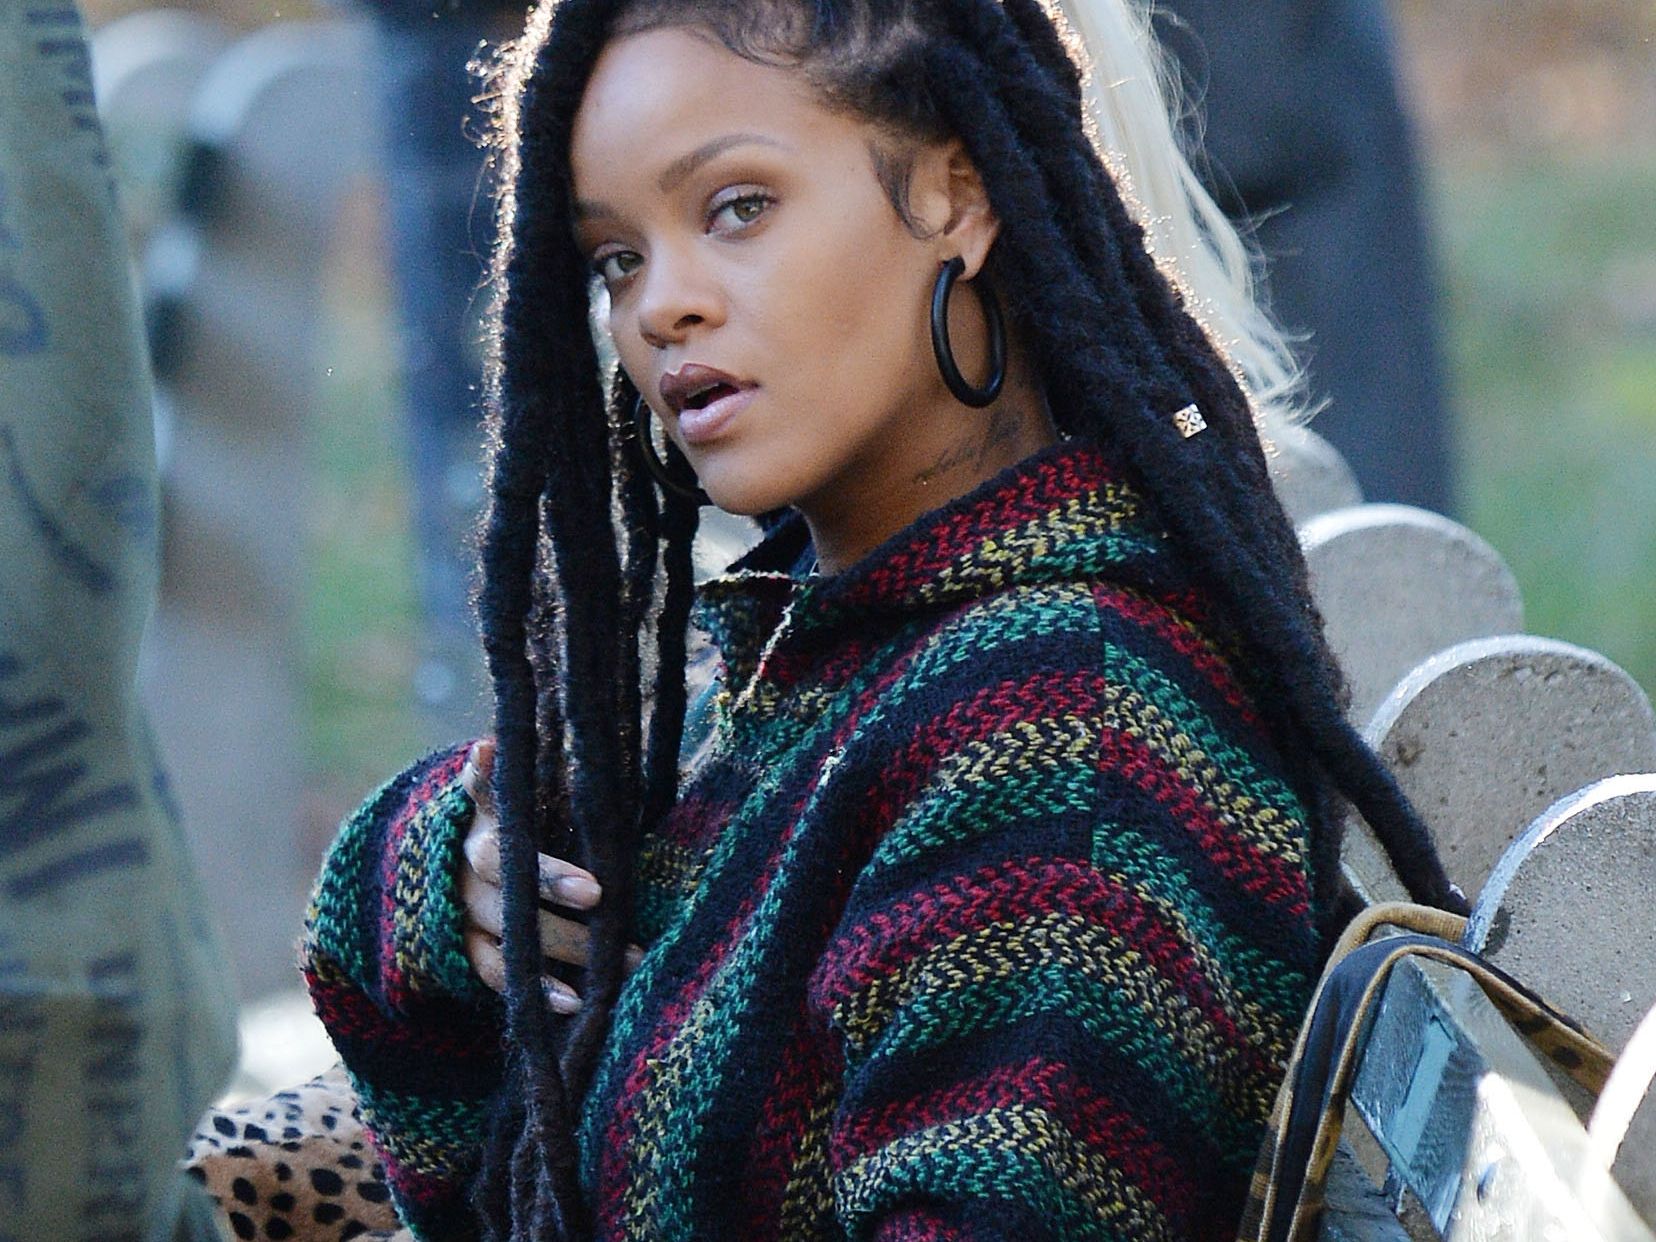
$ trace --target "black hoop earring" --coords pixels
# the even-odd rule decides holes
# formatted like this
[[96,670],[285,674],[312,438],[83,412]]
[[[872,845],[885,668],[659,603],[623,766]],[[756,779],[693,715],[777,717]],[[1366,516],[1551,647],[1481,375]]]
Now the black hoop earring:
[[1001,392],[1005,378],[1006,347],[1004,323],[998,300],[982,281],[971,282],[977,292],[985,314],[989,335],[990,375],[982,387],[974,387],[963,376],[955,360],[948,333],[947,313],[952,287],[965,268],[963,257],[955,256],[943,264],[934,287],[930,315],[931,339],[938,366],[946,385],[957,400],[970,407],[983,408],[994,402]]
[[699,486],[693,473],[685,471],[686,477],[676,477],[666,462],[662,460],[655,448],[651,423],[651,410],[640,394],[635,399],[632,415],[635,446],[647,471],[664,491],[699,506],[705,506],[712,503],[706,492]]

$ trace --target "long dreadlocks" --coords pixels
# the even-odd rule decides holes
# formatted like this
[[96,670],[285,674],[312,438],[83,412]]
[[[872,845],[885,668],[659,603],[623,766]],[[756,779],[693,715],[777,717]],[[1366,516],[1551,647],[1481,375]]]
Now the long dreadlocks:
[[[1062,433],[1102,443],[1131,473],[1219,610],[1217,619],[1245,654],[1257,701],[1290,764],[1312,822],[1313,897],[1325,934],[1339,922],[1339,801],[1348,800],[1375,829],[1409,892],[1421,902],[1458,905],[1418,816],[1344,717],[1344,683],[1322,635],[1294,531],[1272,493],[1250,406],[1233,375],[1148,253],[1145,239],[1082,127],[1080,72],[1041,0],[559,0],[543,4],[503,63],[498,139],[502,169],[494,354],[488,386],[494,451],[479,606],[495,694],[510,1065],[492,1123],[477,1200],[487,1234],[520,1242],[589,1234],[575,1172],[574,1127],[620,986],[631,911],[631,863],[641,834],[674,804],[683,721],[694,504],[658,490],[629,448],[631,383],[618,375],[606,397],[589,329],[589,274],[574,244],[568,157],[573,120],[594,61],[609,38],[662,26],[702,26],[738,55],[803,71],[829,105],[847,109],[902,142],[959,136],[981,174],[1002,227],[987,273],[1032,361]],[[606,897],[593,916],[582,1012],[570,1020],[551,1016],[541,1000],[535,850],[574,859],[598,878]],[[1182,441],[1168,414],[1194,401],[1211,432]],[[897,210],[903,213],[903,165],[887,152],[875,163]]]

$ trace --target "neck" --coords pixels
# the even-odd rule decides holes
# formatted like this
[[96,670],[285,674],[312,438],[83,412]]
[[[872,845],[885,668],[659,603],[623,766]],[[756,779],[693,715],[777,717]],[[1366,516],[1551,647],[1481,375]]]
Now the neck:
[[849,567],[891,536],[924,514],[965,494],[1006,468],[1058,439],[1043,395],[1029,383],[1009,383],[1000,400],[980,411],[955,404],[944,420],[929,424],[938,430],[927,436],[918,425],[904,450],[888,468],[863,473],[856,488],[837,487],[833,495],[800,502],[799,507],[809,527],[820,571],[828,575]]

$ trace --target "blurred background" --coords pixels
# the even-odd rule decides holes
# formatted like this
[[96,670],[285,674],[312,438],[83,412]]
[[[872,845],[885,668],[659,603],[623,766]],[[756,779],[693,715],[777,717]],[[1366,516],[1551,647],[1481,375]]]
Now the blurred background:
[[[342,814],[427,747],[476,733],[487,719],[463,605],[463,533],[479,497],[472,413],[478,359],[473,300],[488,236],[488,194],[479,156],[451,163],[438,190],[409,179],[399,104],[429,88],[455,101],[445,136],[481,127],[470,84],[413,59],[421,25],[454,20],[452,0],[365,12],[342,5],[205,0],[158,15],[119,0],[87,0],[102,101],[145,285],[163,398],[159,431],[169,539],[162,602],[145,667],[156,726],[249,1000],[295,986],[291,959],[307,886]],[[1528,630],[1596,648],[1656,688],[1656,6],[1643,0],[1392,0],[1397,94],[1414,129],[1454,479],[1443,503],[1506,557],[1524,590]],[[450,206],[440,249],[455,364],[446,379],[427,376],[430,335],[392,256],[419,240],[398,213],[426,190]],[[504,28],[498,14],[449,38],[449,64]]]

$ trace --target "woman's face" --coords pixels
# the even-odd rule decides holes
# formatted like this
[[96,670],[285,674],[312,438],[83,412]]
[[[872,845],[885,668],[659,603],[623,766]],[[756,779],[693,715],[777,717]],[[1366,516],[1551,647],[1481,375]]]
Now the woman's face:
[[[926,470],[988,415],[953,402],[939,376],[928,338],[928,303],[940,262],[964,254],[969,276],[980,267],[995,233],[976,178],[956,148],[921,146],[908,199],[920,236],[899,217],[876,175],[870,125],[824,106],[798,71],[750,62],[696,32],[668,28],[618,38],[601,53],[575,120],[572,155],[578,243],[609,290],[609,330],[623,367],[689,459],[714,502],[732,512],[755,513],[793,504],[818,517],[873,523],[902,496],[924,495]],[[969,377],[982,376],[981,319],[967,290],[953,299],[957,350]],[[900,525],[915,513],[889,516]]]

